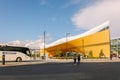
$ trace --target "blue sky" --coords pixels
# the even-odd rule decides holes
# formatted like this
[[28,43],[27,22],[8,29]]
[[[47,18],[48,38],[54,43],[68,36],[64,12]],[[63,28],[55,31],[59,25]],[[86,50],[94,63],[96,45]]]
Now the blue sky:
[[71,19],[78,10],[83,8],[89,5],[96,0],[0,0],[0,37],[0,42],[5,42],[17,40],[35,40],[39,38],[39,36],[42,36],[45,29],[47,35],[48,33],[52,40],[53,41],[56,40],[60,38],[65,37],[66,32],[68,32],[71,34],[69,35],[74,35],[79,34],[85,31],[86,31],[86,29],[80,28],[81,29],[76,28]]
[[[120,31],[119,32],[120,28],[120,15],[119,17],[120,11],[120,0],[0,0],[0,42],[8,42],[15,41],[15,43],[19,43],[19,41],[33,41],[37,44],[38,43],[42,43],[43,38],[40,37],[43,36],[44,31],[45,29],[47,36],[50,38],[47,38],[47,42],[52,42],[58,39],[65,37],[68,32],[70,33],[70,36],[80,34],[108,20],[110,21],[111,37],[119,37]],[[30,45],[34,45],[32,43],[30,42],[32,44]]]

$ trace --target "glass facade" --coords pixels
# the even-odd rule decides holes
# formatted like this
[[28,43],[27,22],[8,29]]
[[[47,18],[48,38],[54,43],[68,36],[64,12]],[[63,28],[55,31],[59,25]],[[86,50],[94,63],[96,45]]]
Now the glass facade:
[[119,55],[120,55],[120,38],[115,38],[117,39],[112,39],[111,42],[111,53],[113,53]]

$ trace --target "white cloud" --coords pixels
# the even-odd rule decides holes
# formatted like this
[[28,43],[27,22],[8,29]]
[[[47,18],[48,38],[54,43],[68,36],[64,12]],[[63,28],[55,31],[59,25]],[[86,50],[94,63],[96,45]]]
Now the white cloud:
[[42,46],[43,42],[44,44],[43,39],[37,39],[39,40],[29,41],[25,43],[25,47],[28,47],[34,49],[40,49],[43,45]]
[[28,47],[32,49],[41,49],[39,48],[43,47],[43,42],[44,44],[43,39],[39,39],[37,40],[33,40],[19,41],[19,40],[8,42],[7,45],[13,46],[17,46]]
[[92,28],[108,20],[110,21],[110,23],[111,33],[112,37],[120,36],[120,26],[119,28],[120,24],[120,15],[119,17],[120,11],[120,0],[101,0],[94,3],[94,4],[83,9],[77,12],[72,18],[73,24],[77,26],[77,28],[91,29]]
[[[8,42],[7,45],[14,46],[18,46],[27,47],[33,49],[39,49],[44,47],[44,37],[42,36],[40,36],[38,40],[31,40],[21,41],[19,40]],[[51,39],[50,34],[46,34],[46,46],[48,41],[49,42],[52,38]]]

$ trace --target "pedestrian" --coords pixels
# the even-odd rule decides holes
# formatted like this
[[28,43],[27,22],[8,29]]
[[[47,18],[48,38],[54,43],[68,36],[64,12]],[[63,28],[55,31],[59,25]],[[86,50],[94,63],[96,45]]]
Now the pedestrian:
[[112,60],[112,54],[110,54],[110,60]]
[[81,57],[79,53],[78,56],[78,64],[80,64]]
[[74,65],[76,65],[76,54],[74,54],[73,57],[74,61]]

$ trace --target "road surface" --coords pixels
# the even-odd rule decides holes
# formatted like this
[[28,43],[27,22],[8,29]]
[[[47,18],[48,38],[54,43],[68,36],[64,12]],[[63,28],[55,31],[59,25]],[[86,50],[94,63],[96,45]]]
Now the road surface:
[[120,64],[119,62],[115,62],[111,63],[112,62],[98,63],[82,63],[78,65],[73,65],[73,63],[59,63],[49,62],[51,63],[34,64],[28,65],[14,66],[10,66],[0,67],[0,80],[120,80]]

